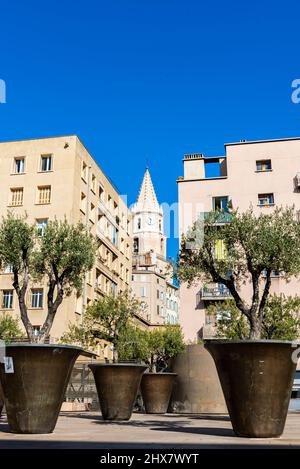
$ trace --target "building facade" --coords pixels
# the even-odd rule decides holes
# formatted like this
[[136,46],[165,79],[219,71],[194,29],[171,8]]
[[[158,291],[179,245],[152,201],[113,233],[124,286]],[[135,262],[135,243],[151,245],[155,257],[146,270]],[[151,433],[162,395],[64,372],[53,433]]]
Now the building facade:
[[[131,213],[113,185],[76,135],[63,137],[27,140],[0,143],[0,185],[1,189],[0,216],[6,216],[8,211],[21,215],[27,215],[27,221],[36,225],[39,235],[43,236],[43,231],[49,220],[66,220],[73,225],[81,221],[97,240],[98,249],[95,267],[86,276],[82,292],[78,294],[74,293],[63,302],[58,311],[53,326],[50,340],[55,341],[67,330],[70,323],[81,321],[87,305],[97,298],[106,294],[130,289],[132,273],[132,235],[131,230],[132,222]],[[46,317],[46,306],[47,284],[31,284],[28,290],[27,301],[29,317],[36,330],[37,335]],[[8,265],[0,273],[0,296],[1,310],[11,312],[14,316],[19,313],[17,298],[12,286],[12,276]]]
[[[242,141],[237,143],[225,144],[225,156],[215,157],[206,157],[202,154],[185,155],[183,162],[184,166],[184,176],[178,177],[179,209],[179,229],[180,237],[185,233],[201,213],[209,212],[216,209],[227,211],[228,207],[237,209],[241,212],[247,210],[251,206],[256,214],[269,212],[276,206],[295,206],[296,210],[300,210],[300,138],[259,141]],[[196,287],[189,288],[185,285],[181,285],[181,300],[184,307],[181,317],[181,322],[186,339],[192,341],[202,338],[210,338],[214,332],[211,318],[205,313],[208,304],[230,298],[230,293],[223,285],[215,284],[200,284]],[[288,283],[275,271],[273,274],[271,292],[279,294],[292,295],[300,294],[300,283],[298,279],[293,279]],[[246,284],[243,288],[242,296],[247,299],[251,294],[251,284]]]
[[133,256],[132,287],[134,295],[144,304],[144,309],[141,315],[141,319],[148,326],[153,326],[162,325],[168,323],[173,324],[177,324],[179,319],[179,309],[180,305],[179,290],[173,283],[171,264],[166,260],[166,237],[164,233],[164,222],[163,211],[158,202],[155,191],[148,168],[147,167],[142,183],[138,197],[136,202],[131,209],[133,214]]

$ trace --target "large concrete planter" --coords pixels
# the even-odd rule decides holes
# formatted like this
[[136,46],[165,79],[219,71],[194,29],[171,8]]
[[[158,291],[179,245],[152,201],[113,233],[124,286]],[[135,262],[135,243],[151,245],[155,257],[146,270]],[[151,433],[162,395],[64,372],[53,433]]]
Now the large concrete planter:
[[291,342],[283,341],[223,341],[213,340],[206,342],[205,346],[214,359],[222,386],[234,431],[237,436],[256,438],[262,438],[279,437],[283,432],[287,415],[291,392],[297,364],[291,360],[294,349]]
[[74,363],[82,351],[79,347],[56,345],[24,344],[11,344],[6,346],[6,355],[13,359],[13,373],[5,373],[4,364],[0,368],[0,378],[3,391],[8,423],[13,433],[33,434],[50,433],[54,430],[67,386]]
[[171,396],[174,383],[177,376],[175,373],[145,373],[142,378],[141,385],[141,392],[146,413],[151,414],[164,414],[167,412]]
[[0,384],[0,418],[3,410],[4,405],[4,401],[3,394],[1,386],[1,381]]
[[227,413],[227,409],[222,390],[214,362],[208,351],[201,344],[187,345],[185,352],[179,354],[172,360],[171,367],[172,371],[178,375],[175,383],[168,411],[185,414],[197,414],[201,413],[218,414]]
[[141,381],[142,376],[147,367],[142,365],[128,364],[107,364],[97,363],[89,365],[93,373],[96,385],[102,416],[104,420],[124,421],[129,420],[132,414],[133,408]]

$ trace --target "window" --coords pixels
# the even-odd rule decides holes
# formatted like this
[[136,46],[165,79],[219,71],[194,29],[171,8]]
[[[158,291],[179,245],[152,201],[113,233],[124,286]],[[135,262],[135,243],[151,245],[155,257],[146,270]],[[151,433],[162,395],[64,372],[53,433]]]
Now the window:
[[162,255],[164,252],[164,239],[162,238],[160,242],[160,247]]
[[95,207],[93,203],[91,203],[90,208],[90,213],[89,217],[92,222],[95,223]]
[[104,199],[104,189],[100,184],[99,186],[99,198],[103,203]]
[[162,232],[162,222],[163,221],[159,220],[159,231]]
[[260,161],[256,161],[256,171],[261,172],[265,172],[270,171],[272,170],[271,161],[272,160],[258,160]]
[[137,227],[139,231],[141,228],[141,218],[138,218],[138,220]]
[[25,167],[25,158],[21,157],[17,157],[19,158],[15,158],[14,163],[14,173],[16,174],[20,174],[24,173]]
[[96,193],[96,178],[94,174],[92,176],[91,188],[94,193]]
[[112,198],[109,194],[107,198],[108,209],[111,210],[112,210]]
[[3,273],[7,274],[11,274],[13,273],[13,269],[12,265],[8,265],[7,267],[6,265],[3,271]]
[[10,205],[13,206],[22,206],[23,204],[23,188],[12,188],[11,191],[11,196]]
[[49,204],[51,201],[51,186],[39,186],[38,189],[38,204]]
[[[280,272],[276,270],[272,270],[271,273],[271,278],[279,278],[280,276]],[[265,268],[262,272],[262,277],[265,278],[266,278],[267,274],[267,270]]]
[[34,325],[33,328],[34,330],[34,334],[37,338],[40,334],[41,326],[38,325]]
[[117,283],[116,285],[113,281],[111,284],[111,292],[113,297],[116,297],[117,293]]
[[118,240],[118,231],[115,226],[112,225],[112,232],[111,239],[112,245],[113,243],[116,247]]
[[160,292],[161,291],[157,290],[157,299],[161,298],[160,297]]
[[270,194],[259,194],[258,197],[258,204],[262,206],[271,205],[275,204],[274,203],[274,194],[272,193],[268,193]]
[[81,195],[80,208],[83,213],[85,213],[86,209],[86,195],[83,193],[81,193]]
[[36,227],[38,236],[40,237],[44,236],[45,230],[47,226],[48,222],[48,219],[37,219],[36,222]]
[[146,287],[141,287],[140,292],[141,290],[141,297],[146,297]]
[[3,290],[3,300],[2,307],[5,309],[12,309],[13,305],[13,290]]
[[31,307],[34,308],[42,308],[43,306],[43,289],[32,289],[31,293],[32,293],[31,303]]
[[115,201],[113,204],[114,212],[114,214],[118,216],[119,219],[118,212],[118,205]]
[[41,171],[43,172],[47,172],[52,170],[52,155],[42,155],[41,158]]
[[228,196],[221,196],[219,197],[213,197],[213,210],[221,210],[227,212],[228,212],[228,204],[229,200]]
[[160,312],[160,307],[161,306],[157,305],[157,313],[159,316]]
[[86,182],[87,178],[87,165],[84,161],[82,162],[81,175],[82,179]]
[[133,250],[135,254],[139,253],[139,240],[138,238],[134,238],[133,249]]

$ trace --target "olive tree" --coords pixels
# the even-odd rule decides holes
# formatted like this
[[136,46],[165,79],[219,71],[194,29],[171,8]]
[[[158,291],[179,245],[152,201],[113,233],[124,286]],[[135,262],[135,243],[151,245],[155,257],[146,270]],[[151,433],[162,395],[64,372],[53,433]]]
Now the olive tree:
[[[2,266],[10,266],[13,274],[13,286],[17,295],[21,318],[30,342],[45,342],[49,334],[57,312],[64,298],[69,295],[75,290],[80,291],[85,274],[94,266],[96,248],[92,237],[82,224],[72,225],[65,221],[50,221],[45,230],[43,236],[38,236],[35,226],[28,224],[25,219],[8,214],[2,221],[0,228],[0,261]],[[47,294],[47,316],[38,336],[34,332],[34,328],[29,318],[26,302],[26,294],[31,283],[37,281],[44,281],[47,280],[48,289]]]
[[21,338],[23,334],[20,327],[19,322],[16,318],[13,318],[10,314],[6,312],[2,312],[1,314],[0,312],[0,340],[2,340],[7,343],[17,338]]
[[141,311],[142,307],[141,303],[137,299],[133,297],[129,291],[125,291],[116,295],[110,294],[96,300],[88,307],[86,312],[83,326],[76,331],[90,341],[91,336],[94,341],[104,340],[112,344],[113,350],[113,361],[117,362],[119,358],[119,347],[120,337],[124,337],[124,330],[128,327],[135,316]]
[[147,364],[151,372],[155,372],[159,370],[164,370],[168,368],[169,360],[185,349],[184,338],[180,326],[176,325],[163,325],[158,328],[145,330],[141,330],[135,327],[125,328],[120,336],[119,348],[120,352],[120,357],[127,360],[134,359],[141,361]]
[[[223,213],[213,212],[202,220],[198,220],[187,234],[183,237],[178,262],[177,276],[183,282],[187,282],[189,286],[201,282],[210,281],[225,285],[229,290],[237,308],[249,323],[249,338],[254,339],[262,338],[263,323],[266,312],[266,305],[270,292],[272,272],[277,270],[284,279],[288,280],[293,276],[298,276],[300,271],[300,226],[297,220],[294,208],[276,208],[272,213],[260,213],[257,217],[251,208],[243,213],[232,212],[225,222]],[[242,296],[243,287],[247,283],[251,284],[251,299]],[[223,255],[217,255],[216,246],[221,241],[223,245]]]
[[[298,338],[300,333],[300,296],[289,296],[273,294],[267,299],[262,326],[262,331],[261,338],[272,340],[294,340]],[[217,337],[231,339],[246,339],[250,332],[249,323],[246,318],[236,306],[233,300],[227,300],[220,302],[215,302],[207,307],[207,313],[211,316],[216,318],[216,329]]]

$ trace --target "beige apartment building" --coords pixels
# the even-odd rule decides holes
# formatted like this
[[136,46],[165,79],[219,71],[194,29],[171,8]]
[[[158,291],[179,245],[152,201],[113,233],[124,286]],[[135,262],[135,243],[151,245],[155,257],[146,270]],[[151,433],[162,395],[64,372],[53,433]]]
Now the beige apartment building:
[[[181,237],[198,217],[201,213],[209,212],[218,208],[227,211],[229,206],[242,212],[252,206],[255,213],[267,213],[277,206],[294,206],[300,212],[300,138],[258,141],[247,141],[225,144],[225,156],[206,157],[202,154],[184,155],[184,176],[178,177],[179,207],[179,232]],[[214,334],[213,321],[206,313],[207,305],[213,302],[219,302],[230,297],[230,293],[223,285],[215,284],[200,285],[188,289],[186,285],[181,285],[181,302],[183,306],[180,320],[187,340],[194,341],[200,338],[209,338]],[[289,295],[300,295],[300,283],[299,279],[292,279],[288,284],[277,272],[273,272],[271,292]],[[251,295],[250,285],[244,285],[243,297],[247,298]],[[217,175],[210,177],[209,165],[213,165]]]
[[144,308],[140,316],[140,320],[145,327],[160,326],[166,324],[177,324],[179,320],[180,299],[179,294],[179,289],[174,285],[172,277],[172,269],[170,264],[166,258],[166,245],[167,241],[164,232],[164,216],[162,208],[158,202],[155,191],[148,168],[147,168],[144,175],[137,201],[131,208],[133,215],[133,258],[132,287],[133,293],[141,302]]
[[[43,231],[49,220],[66,218],[68,222],[74,224],[81,222],[85,224],[97,240],[98,246],[96,264],[92,271],[86,276],[83,291],[79,294],[74,293],[64,301],[58,311],[53,327],[50,340],[55,342],[67,330],[70,323],[82,320],[87,305],[96,298],[106,294],[130,289],[132,272],[132,252],[131,213],[116,189],[77,136],[60,137],[6,142],[0,143],[0,185],[1,189],[0,208],[0,216],[6,215],[8,211],[21,215],[27,214],[28,222],[36,224],[39,235],[43,236]],[[46,304],[47,284],[30,284],[27,299],[27,303],[30,319],[35,327],[37,335],[46,317]],[[0,294],[1,310],[10,312],[14,315],[18,314],[17,298],[12,286],[12,276],[8,265],[0,274]]]

